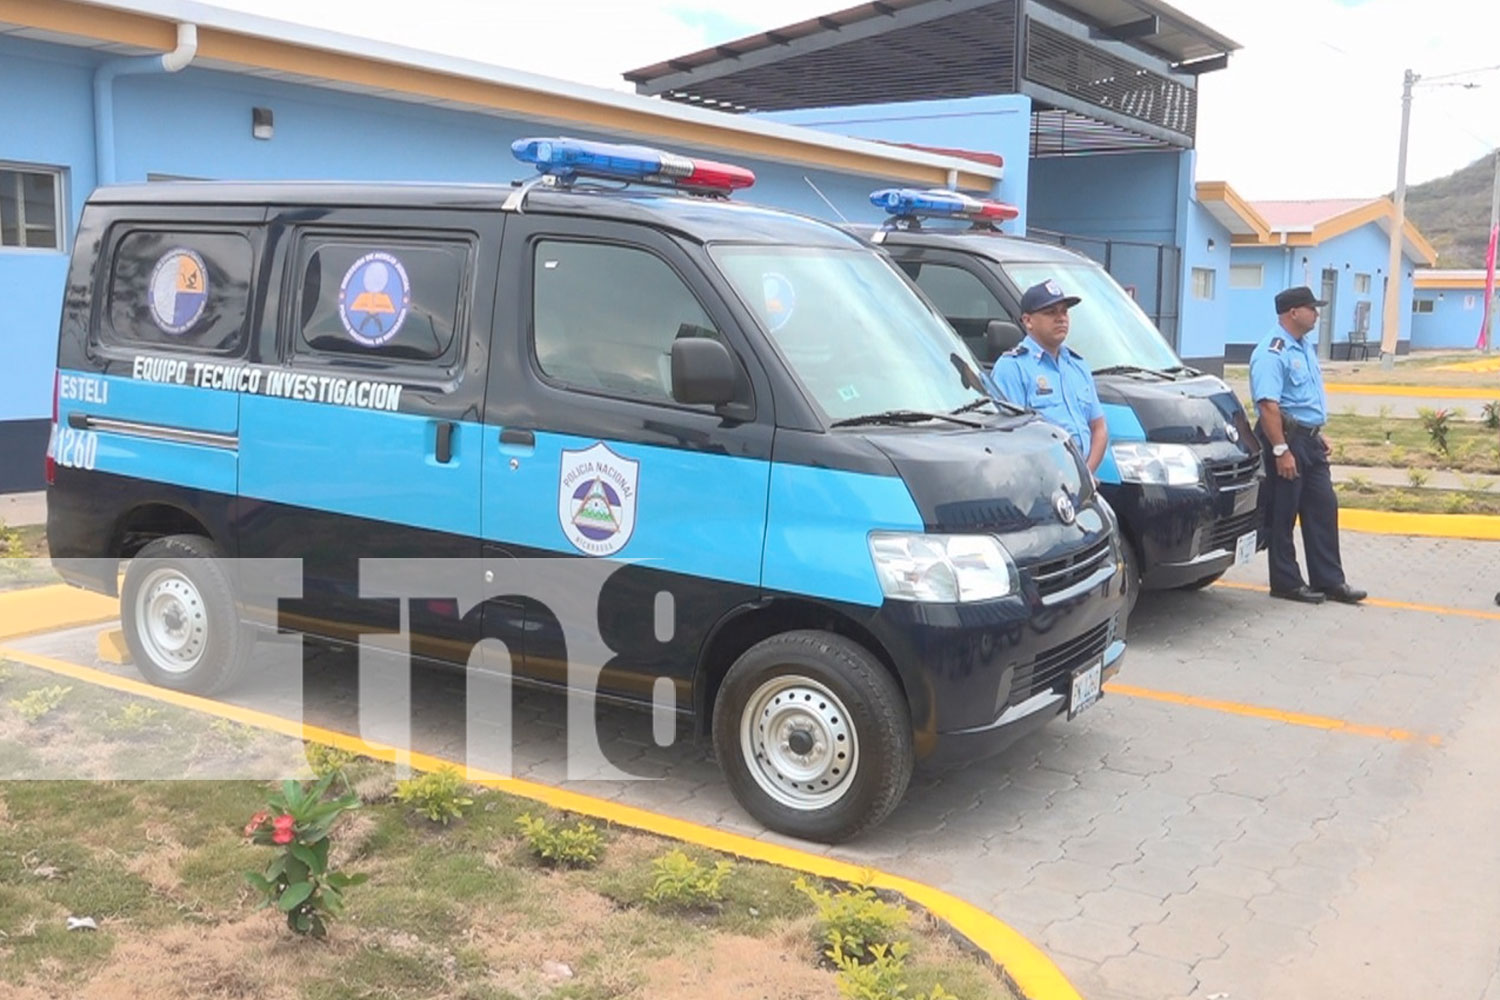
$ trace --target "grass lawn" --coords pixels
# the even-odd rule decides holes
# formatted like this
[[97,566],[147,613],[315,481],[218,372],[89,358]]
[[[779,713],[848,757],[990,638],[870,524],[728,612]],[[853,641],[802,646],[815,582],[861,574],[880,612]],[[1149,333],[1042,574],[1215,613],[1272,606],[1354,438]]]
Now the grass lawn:
[[1447,437],[1448,454],[1436,450],[1432,438],[1419,419],[1395,418],[1338,413],[1330,416],[1325,434],[1332,449],[1331,460],[1336,464],[1406,468],[1444,469],[1462,473],[1483,473],[1500,474],[1500,430],[1491,430],[1476,422],[1451,422]]
[[[734,860],[719,899],[668,905],[647,900],[673,843],[625,829],[603,827],[597,865],[558,869],[539,862],[518,819],[526,813],[572,829],[576,821],[501,792],[469,787],[461,818],[442,826],[397,800],[394,768],[369,759],[307,753],[300,741],[224,723],[11,663],[0,665],[0,775],[8,779],[76,776],[93,780],[0,780],[0,995],[18,1000],[73,996],[96,998],[311,1000],[575,1000],[800,997],[839,998],[838,976],[822,957],[822,929],[812,900],[794,886],[795,872]],[[235,761],[253,775],[276,763],[284,774],[309,773],[309,759],[342,773],[334,789],[353,788],[363,805],[342,817],[331,833],[331,867],[370,879],[346,890],[346,909],[323,940],[296,936],[277,911],[263,910],[244,873],[264,870],[278,848],[248,843],[242,829],[276,785],[264,780],[119,780],[147,768],[190,774]],[[912,911],[904,935],[911,947],[900,975],[913,998],[940,986],[963,1000],[1012,997],[1000,974],[921,911]],[[689,846],[685,854],[707,872],[721,857]],[[68,917],[92,917],[98,930],[66,930]]]
[[1500,515],[1500,493],[1466,490],[1450,490],[1377,486],[1356,481],[1334,484],[1341,508],[1445,514],[1471,514]]

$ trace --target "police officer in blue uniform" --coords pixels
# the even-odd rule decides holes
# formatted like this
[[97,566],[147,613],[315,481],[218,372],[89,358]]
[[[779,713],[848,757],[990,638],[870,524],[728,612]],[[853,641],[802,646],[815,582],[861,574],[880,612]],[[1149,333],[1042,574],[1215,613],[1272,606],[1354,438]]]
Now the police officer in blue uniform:
[[[1262,491],[1268,535],[1271,596],[1316,605],[1328,599],[1354,604],[1366,598],[1366,592],[1348,586],[1341,563],[1338,533],[1338,506],[1330,475],[1327,444],[1321,433],[1327,417],[1326,399],[1315,344],[1307,339],[1325,302],[1317,299],[1307,286],[1298,286],[1279,293],[1274,300],[1279,322],[1253,349],[1250,367],[1251,390],[1260,416],[1256,429],[1263,445],[1268,477]],[[1293,538],[1293,524],[1300,517],[1308,570],[1308,584],[1303,581]]]
[[1050,279],[1025,290],[1020,303],[1021,322],[1027,334],[1020,344],[997,359],[991,374],[995,385],[1005,400],[1037,410],[1042,417],[1068,431],[1093,472],[1103,460],[1108,440],[1107,425],[1090,368],[1076,352],[1064,346],[1069,327],[1068,310],[1082,300],[1065,294],[1055,280]]

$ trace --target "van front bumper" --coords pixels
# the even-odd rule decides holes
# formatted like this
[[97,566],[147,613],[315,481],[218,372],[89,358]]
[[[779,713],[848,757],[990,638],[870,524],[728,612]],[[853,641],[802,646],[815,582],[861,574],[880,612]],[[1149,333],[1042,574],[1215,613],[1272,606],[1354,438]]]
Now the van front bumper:
[[1239,538],[1260,528],[1256,489],[1218,490],[1202,484],[1190,486],[1164,486],[1127,483],[1101,485],[1101,491],[1117,513],[1123,533],[1134,543],[1139,562],[1143,589],[1168,589],[1185,586],[1222,572],[1233,565]]

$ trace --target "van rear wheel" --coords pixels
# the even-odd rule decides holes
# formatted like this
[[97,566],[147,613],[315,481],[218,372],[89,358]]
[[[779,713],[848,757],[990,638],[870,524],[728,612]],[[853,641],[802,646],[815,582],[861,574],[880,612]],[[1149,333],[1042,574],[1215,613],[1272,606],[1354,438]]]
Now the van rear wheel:
[[713,712],[713,743],[732,793],[748,812],[769,828],[788,835],[828,843],[846,840],[884,820],[903,797],[915,763],[907,700],[886,668],[867,649],[835,633],[808,630],[784,633],[759,642],[733,663],[718,693]]
[[208,539],[192,535],[175,535],[151,541],[129,562],[122,590],[121,619],[124,636],[138,670],[151,684],[197,694],[211,694],[228,686],[248,658],[254,637],[240,621],[233,587],[217,548]]

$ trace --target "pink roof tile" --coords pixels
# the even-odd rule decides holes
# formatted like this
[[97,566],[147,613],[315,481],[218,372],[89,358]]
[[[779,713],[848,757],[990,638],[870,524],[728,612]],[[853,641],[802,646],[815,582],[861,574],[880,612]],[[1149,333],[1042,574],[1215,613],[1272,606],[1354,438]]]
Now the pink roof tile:
[[1292,230],[1309,230],[1327,220],[1367,205],[1378,199],[1364,198],[1349,199],[1290,200],[1252,201],[1252,205],[1266,221],[1273,231]]

